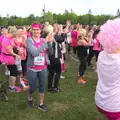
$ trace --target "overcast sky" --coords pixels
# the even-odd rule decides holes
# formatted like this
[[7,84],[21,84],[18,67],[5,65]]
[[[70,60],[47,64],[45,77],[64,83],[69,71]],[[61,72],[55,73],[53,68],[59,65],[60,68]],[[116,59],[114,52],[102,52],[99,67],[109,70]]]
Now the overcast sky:
[[6,16],[8,12],[9,15],[15,15],[24,17],[29,15],[30,14],[34,14],[40,16],[45,3],[46,7],[46,11],[50,11],[56,13],[63,13],[65,10],[66,8],[69,12],[72,8],[73,12],[74,12],[78,14],[83,14],[88,13],[88,10],[91,9],[93,15],[94,14],[111,14],[116,15],[117,9],[120,8],[120,0],[0,0],[0,15],[2,16]]

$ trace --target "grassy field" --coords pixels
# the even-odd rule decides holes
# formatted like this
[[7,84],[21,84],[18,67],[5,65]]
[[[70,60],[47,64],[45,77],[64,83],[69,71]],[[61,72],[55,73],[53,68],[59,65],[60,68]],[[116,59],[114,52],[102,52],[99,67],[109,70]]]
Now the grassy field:
[[[77,75],[79,63],[77,63],[69,58],[68,56],[67,58],[67,72],[64,73],[64,76],[66,76],[66,79],[61,79],[60,82],[60,87],[62,91],[61,93],[47,93],[46,91],[45,98],[45,103],[49,108],[49,112],[47,113],[45,113],[41,111],[36,108],[30,109],[27,104],[27,93],[23,92],[17,93],[9,93],[9,101],[5,102],[6,101],[0,101],[0,120],[104,120],[104,117],[99,114],[96,109],[94,100],[94,96],[96,87],[97,77],[96,73],[93,73],[91,69],[88,69],[85,76],[87,83],[86,85],[78,84],[77,81]],[[37,88],[34,94],[34,101],[35,103],[39,103],[38,89],[37,91]]]

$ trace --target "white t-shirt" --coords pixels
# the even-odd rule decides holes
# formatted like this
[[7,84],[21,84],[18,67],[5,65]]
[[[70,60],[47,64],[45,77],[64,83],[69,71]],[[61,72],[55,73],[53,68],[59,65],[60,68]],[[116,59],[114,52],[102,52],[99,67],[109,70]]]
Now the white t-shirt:
[[22,71],[21,60],[17,58],[16,59],[16,63],[17,69],[18,71]]
[[103,51],[99,54],[97,65],[98,79],[98,81],[96,91],[95,97],[96,105],[105,111],[112,112],[120,112],[120,54],[109,54]]

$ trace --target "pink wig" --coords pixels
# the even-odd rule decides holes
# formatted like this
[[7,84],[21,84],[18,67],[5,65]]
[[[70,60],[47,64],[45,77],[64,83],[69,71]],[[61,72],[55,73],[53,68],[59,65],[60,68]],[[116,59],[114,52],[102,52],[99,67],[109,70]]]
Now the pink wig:
[[105,24],[101,26],[100,30],[101,30],[98,36],[99,42],[100,40],[101,45],[103,45],[104,51],[108,53],[112,53],[117,51],[117,49],[120,49],[120,18],[118,18],[114,20],[108,20]]

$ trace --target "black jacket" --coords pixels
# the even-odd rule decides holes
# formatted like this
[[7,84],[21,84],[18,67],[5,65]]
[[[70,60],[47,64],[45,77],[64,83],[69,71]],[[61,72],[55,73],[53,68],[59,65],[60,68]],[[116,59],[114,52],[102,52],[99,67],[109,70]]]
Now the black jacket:
[[54,36],[55,40],[56,41],[52,43],[53,51],[53,55],[49,56],[50,61],[56,58],[60,59],[61,57],[62,59],[61,48],[62,50],[61,45],[61,43],[64,42],[64,37],[61,33],[61,35],[55,34]]

